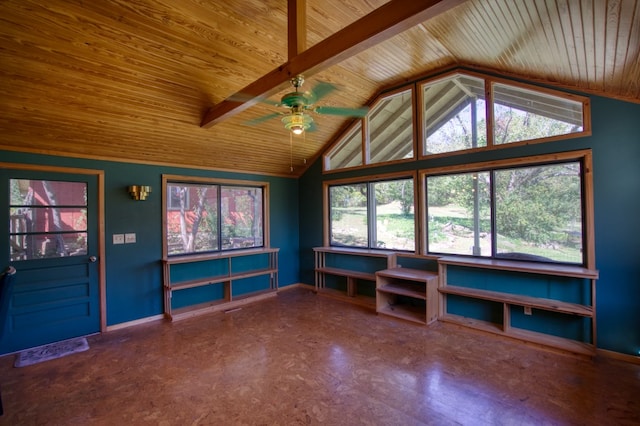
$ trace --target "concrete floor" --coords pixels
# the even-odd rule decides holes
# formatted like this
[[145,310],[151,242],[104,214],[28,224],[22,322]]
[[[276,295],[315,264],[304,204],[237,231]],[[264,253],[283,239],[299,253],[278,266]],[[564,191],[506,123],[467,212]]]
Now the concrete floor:
[[231,313],[219,313],[173,322],[158,321],[89,338],[89,351],[23,368],[13,368],[14,355],[0,358],[0,381],[5,410],[0,425],[294,425],[299,424],[362,425],[543,425],[615,425],[640,423],[640,365],[602,358],[590,359],[555,353],[509,339],[438,322],[427,327],[380,316],[367,309],[317,295],[305,289],[294,289]]

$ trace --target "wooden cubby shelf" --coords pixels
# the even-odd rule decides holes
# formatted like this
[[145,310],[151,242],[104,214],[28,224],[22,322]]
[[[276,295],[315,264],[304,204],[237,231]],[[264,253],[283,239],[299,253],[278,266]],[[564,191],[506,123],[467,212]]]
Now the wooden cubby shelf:
[[[425,281],[427,276],[430,283],[434,276],[433,297],[426,303],[434,303],[434,307],[429,309],[429,313],[435,320],[437,316],[437,273],[419,269],[430,262],[433,269],[436,265],[437,256],[420,255],[412,253],[381,250],[360,249],[344,247],[317,247],[313,249],[315,258],[315,288],[316,292],[373,309],[377,311],[424,324],[432,321],[431,317],[427,320],[424,304],[427,299]],[[402,269],[400,275],[404,277],[404,282],[387,282],[387,287],[380,289],[378,285],[379,275],[383,271],[394,271]],[[327,276],[343,277],[343,289],[328,287]],[[396,299],[403,297],[423,301],[414,306],[407,302],[401,307],[396,307]],[[404,262],[417,266],[413,268],[402,268]],[[387,301],[384,308],[380,307],[380,297]],[[368,288],[363,285],[363,281],[371,284]],[[370,290],[370,294],[365,294],[365,290]]]
[[376,309],[378,313],[424,324],[429,324],[437,319],[437,286],[438,276],[435,272],[397,267],[376,272]]
[[[313,249],[315,261],[315,292],[372,309],[376,307],[375,295],[372,291],[371,295],[363,294],[361,281],[376,283],[375,270],[386,268],[389,264],[389,260],[393,253],[388,251],[357,249],[342,247],[317,247]],[[343,266],[332,266],[332,262],[336,262],[340,259],[345,260],[354,259],[377,260],[382,262],[383,266],[367,271],[353,269]],[[344,291],[327,286],[327,276],[342,277],[346,282]]]
[[390,294],[395,294],[410,297],[416,299],[426,300],[426,296],[424,288],[420,288],[420,284],[416,284],[406,283],[401,284],[396,282],[391,282],[381,287],[377,287],[377,292],[382,292]]
[[375,281],[375,273],[370,273],[350,270],[338,268],[328,267],[320,267],[316,269],[316,272],[324,274],[336,275],[340,276],[349,277],[355,279],[360,279],[364,280]]
[[191,288],[205,285],[209,285],[219,283],[223,283],[229,279],[228,274],[223,276],[218,276],[205,279],[199,279],[183,281],[178,283],[173,283],[169,285],[172,290],[178,290]]
[[451,294],[505,303],[513,305],[525,306],[544,310],[553,311],[590,317],[593,315],[593,307],[550,299],[539,298],[521,295],[471,288],[447,285],[439,289],[441,293]]
[[[435,319],[579,354],[594,355],[596,346],[595,288],[598,270],[572,265],[457,256],[440,256],[338,247],[318,247],[313,249],[315,257],[315,286],[316,292],[368,307],[374,307],[377,313],[391,316],[421,324],[431,324]],[[470,274],[464,283],[449,282],[448,271],[451,267],[463,275]],[[361,281],[375,282],[375,296],[363,294]],[[333,276],[332,287],[327,286],[327,276]],[[483,270],[493,272],[474,276]],[[437,265],[437,272],[428,270]],[[567,337],[547,333],[557,333]]]
[[[233,309],[248,303],[276,295],[278,287],[278,248],[262,248],[257,249],[242,250],[195,255],[173,256],[163,260],[164,268],[163,276],[164,286],[164,314],[167,319],[175,320],[215,311]],[[223,297],[174,309],[172,302],[174,292],[200,287],[217,285],[222,287],[220,292]],[[268,276],[268,287],[262,290],[238,294],[234,294],[234,282],[262,276]],[[199,264],[206,271],[207,267],[224,271],[208,275],[195,270],[191,273],[197,278],[172,280],[172,269],[180,265],[195,265]],[[240,263],[242,259],[252,256],[265,256],[256,267],[243,265],[239,266],[234,264],[234,259]]]
[[[595,283],[598,277],[598,271],[576,266],[532,263],[528,262],[477,258],[442,257],[438,259],[439,269],[439,319],[466,326],[580,354],[594,355],[596,346],[595,299]],[[517,294],[518,284],[515,280],[509,289],[515,293],[471,287],[457,284],[449,284],[449,267],[459,267],[479,270],[486,269],[506,272],[510,274],[528,274],[527,283],[531,286],[531,276],[540,276],[540,285],[549,286],[549,277],[565,277],[588,281],[587,294],[582,296],[589,302],[584,304],[565,301],[549,297],[535,297],[525,294]],[[523,315],[535,315],[533,310],[551,312],[575,318],[582,317],[588,321],[588,335],[583,341],[544,333],[535,330],[513,325],[514,306],[523,307]],[[501,307],[500,320],[488,321],[484,319],[469,317],[449,312],[447,300],[449,296],[460,297],[466,300],[485,301]],[[491,278],[482,284],[491,287]],[[557,293],[552,292],[547,289],[550,295]],[[554,284],[561,287],[563,284]],[[564,294],[561,290],[558,294]]]

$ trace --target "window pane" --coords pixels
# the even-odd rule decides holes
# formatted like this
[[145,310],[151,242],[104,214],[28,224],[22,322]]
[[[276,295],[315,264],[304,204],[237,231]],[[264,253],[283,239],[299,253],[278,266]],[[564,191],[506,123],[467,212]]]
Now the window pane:
[[496,233],[498,257],[520,258],[534,260],[582,263],[582,223],[580,163],[574,163],[510,169],[495,171],[496,193]]
[[338,245],[368,248],[367,192],[367,183],[333,186],[329,188],[330,206],[330,245]]
[[363,165],[362,164],[362,121],[358,120],[353,127],[330,152],[326,158],[327,165],[326,163],[327,170],[335,170]]
[[484,80],[462,75],[457,75],[422,86],[423,93],[424,131],[425,139],[423,148],[425,155],[442,153],[486,146],[486,121]]
[[460,254],[482,256],[491,256],[491,231],[490,188],[490,176],[488,172],[481,172],[442,176],[431,176],[427,177],[428,251],[434,253]]
[[[11,220],[10,229],[10,233],[22,232],[31,233],[41,233],[65,231],[86,231],[87,227],[87,209],[74,207],[62,208],[45,207],[39,206],[38,207],[24,208],[10,207],[10,214]],[[55,226],[56,220],[59,225]]]
[[373,247],[388,249],[415,251],[415,231],[414,200],[413,179],[398,180],[374,183],[375,197],[374,211],[375,219],[375,228],[373,232]]
[[413,114],[412,89],[403,92],[385,97],[376,104],[368,114],[369,150],[369,163],[377,163],[413,157]]
[[54,181],[16,179],[10,179],[10,204],[13,206],[87,206],[86,191],[86,182]]
[[48,233],[26,234],[10,234],[10,261],[70,256],[87,255],[87,232],[79,232],[77,233]]
[[259,247],[263,246],[263,218],[262,195],[262,188],[252,187],[221,186],[222,250],[241,248]]
[[537,91],[528,90],[518,87],[495,83],[493,87],[494,107],[494,141],[496,145],[574,133],[583,131],[583,122],[582,103]]
[[182,207],[182,203],[184,203],[185,207],[188,208],[190,201],[190,191],[183,191],[184,186],[171,185],[171,184],[167,186],[167,210],[180,210]]
[[218,186],[214,185],[186,184],[182,183],[168,183],[167,188],[167,251],[169,255],[219,250],[218,237],[218,199],[217,194]]
[[18,179],[10,179],[9,184],[10,199],[9,214],[10,260],[23,260],[65,256],[86,255],[87,251],[87,210],[87,186],[85,182],[54,181]]

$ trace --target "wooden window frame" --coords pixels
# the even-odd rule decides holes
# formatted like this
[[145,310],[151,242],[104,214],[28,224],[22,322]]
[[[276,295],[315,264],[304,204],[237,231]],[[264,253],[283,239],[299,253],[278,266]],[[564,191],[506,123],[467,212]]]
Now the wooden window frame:
[[[223,179],[164,174],[162,178],[162,233],[163,259],[167,259],[174,256],[196,256],[208,253],[254,251],[257,249],[270,249],[270,225],[269,214],[270,210],[269,205],[269,183],[260,181]],[[223,186],[245,186],[258,188],[262,188],[262,207],[263,245],[260,247],[253,247],[201,252],[185,253],[173,255],[168,255],[167,230],[167,212],[171,210],[168,208],[167,189],[167,185],[172,183],[197,184]]]
[[[504,78],[491,76],[484,73],[463,69],[455,69],[429,78],[421,79],[387,91],[375,97],[373,101],[369,103],[372,109],[385,98],[408,90],[412,91],[413,146],[413,158],[370,163],[370,146],[368,116],[355,121],[343,130],[338,135],[322,154],[322,173],[326,174],[363,169],[413,161],[458,155],[481,151],[505,149],[526,145],[551,142],[568,139],[588,136],[592,135],[590,98],[566,92]],[[433,154],[425,153],[424,130],[423,86],[438,80],[457,75],[463,75],[484,80],[485,99],[486,133],[487,142],[486,146]],[[494,144],[494,119],[493,90],[494,84],[501,84],[577,102],[582,104],[583,131],[541,138],[531,139],[501,144]],[[330,155],[344,142],[344,138],[350,134],[358,123],[361,125],[361,164],[349,167],[330,169]]]
[[[415,247],[413,251],[408,251],[416,254],[420,252],[419,222],[421,207],[418,203],[419,184],[417,171],[411,171],[407,172],[401,172],[372,175],[363,177],[338,179],[323,182],[323,247],[335,247],[331,245],[331,228],[330,223],[331,211],[329,191],[331,186],[365,183],[367,185],[371,183],[397,180],[408,179],[413,179],[414,205],[414,235]],[[340,246],[340,248],[357,251],[359,250],[366,251],[377,250],[389,252],[405,252],[405,251],[394,249],[386,249]]]
[[[422,232],[420,244],[423,248],[422,254],[427,255],[428,240],[427,229],[427,209],[426,178],[429,176],[465,173],[485,171],[500,168],[533,166],[563,162],[582,161],[582,170],[583,192],[582,198],[584,239],[582,247],[585,252],[583,256],[583,266],[588,269],[595,269],[595,236],[592,161],[592,150],[582,150],[515,158],[457,165],[419,170],[420,196],[420,217],[419,222]],[[465,257],[465,255],[455,254],[446,254],[447,258],[456,256]]]
[[[466,70],[452,70],[452,71],[416,82],[417,104],[417,114],[418,130],[417,143],[419,151],[418,159],[421,160],[458,155],[481,151],[496,150],[540,143],[544,143],[592,135],[590,99],[587,97],[503,78],[489,76],[485,74]],[[486,146],[434,154],[426,154],[424,141],[425,135],[424,125],[423,86],[454,75],[464,75],[484,80],[486,117],[487,144]],[[496,83],[565,99],[582,104],[583,131],[542,138],[530,139],[502,144],[494,144],[494,123],[493,88]]]
[[[370,156],[369,116],[357,120],[344,130],[338,136],[328,147],[324,152],[322,156],[323,174],[335,173],[350,170],[355,170],[376,167],[383,165],[402,163],[414,161],[418,158],[417,142],[417,131],[418,123],[416,120],[416,88],[414,82],[379,94],[370,104],[370,111],[386,98],[398,95],[405,92],[411,91],[412,124],[413,154],[411,158],[407,158],[371,163]],[[362,139],[361,152],[361,165],[335,169],[330,169],[330,156],[336,148],[340,147],[346,137],[351,134],[358,122],[361,122],[361,135]]]

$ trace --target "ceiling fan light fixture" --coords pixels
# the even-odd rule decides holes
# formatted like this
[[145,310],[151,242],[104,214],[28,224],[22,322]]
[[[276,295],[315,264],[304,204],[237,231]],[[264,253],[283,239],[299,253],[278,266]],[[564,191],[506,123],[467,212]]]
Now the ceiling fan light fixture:
[[[334,85],[324,82],[318,82],[311,91],[301,92],[300,89],[304,81],[304,77],[300,74],[291,79],[291,83],[294,88],[293,92],[286,93],[278,102],[259,99],[259,101],[267,103],[271,105],[284,108],[288,110],[287,112],[279,112],[273,113],[248,121],[247,124],[258,124],[276,117],[282,117],[281,121],[284,125],[285,129],[289,130],[291,136],[295,135],[298,136],[302,135],[307,131],[313,131],[317,129],[310,113],[314,113],[350,117],[365,117],[368,111],[368,107],[354,108],[323,106],[315,106],[316,102],[323,99],[336,89]],[[249,98],[255,99],[254,95]]]
[[287,115],[282,118],[282,121],[286,129],[291,131],[294,135],[300,135],[306,130],[310,128],[313,121],[311,116],[302,112],[294,112],[293,114]]

